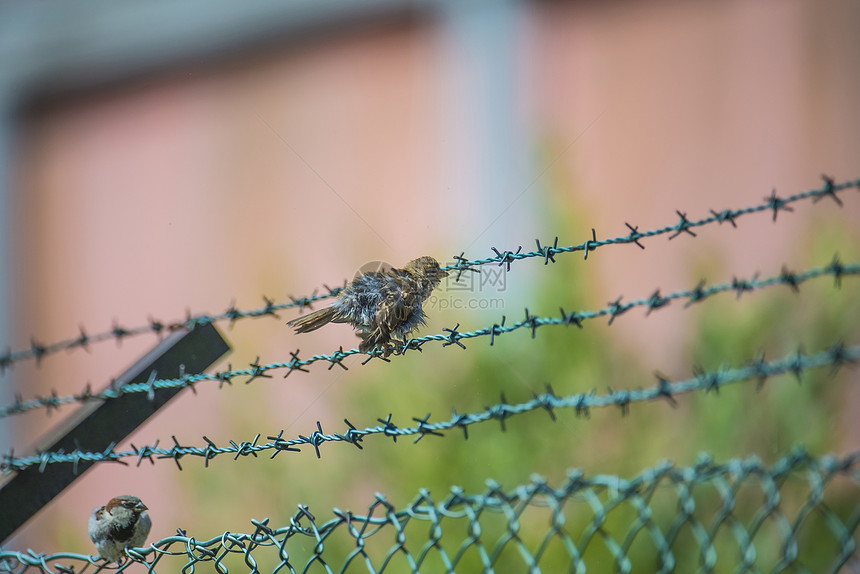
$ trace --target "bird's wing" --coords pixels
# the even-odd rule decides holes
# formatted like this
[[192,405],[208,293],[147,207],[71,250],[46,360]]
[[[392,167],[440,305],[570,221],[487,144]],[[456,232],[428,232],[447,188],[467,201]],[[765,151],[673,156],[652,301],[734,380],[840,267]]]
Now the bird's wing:
[[414,306],[417,300],[417,296],[413,285],[406,281],[396,278],[383,288],[383,297],[378,309],[376,319],[376,326],[387,334],[391,332],[408,320],[413,311]]
[[413,284],[396,274],[397,269],[380,288],[381,299],[372,325],[361,334],[362,342],[359,348],[364,353],[376,347],[383,347],[391,342],[391,334],[409,320],[414,310],[415,303],[419,302]]

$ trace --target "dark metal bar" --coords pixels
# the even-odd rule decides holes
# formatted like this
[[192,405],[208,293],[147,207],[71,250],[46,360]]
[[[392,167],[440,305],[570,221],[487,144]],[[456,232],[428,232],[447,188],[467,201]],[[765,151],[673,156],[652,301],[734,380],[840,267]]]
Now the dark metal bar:
[[[132,393],[110,400],[88,403],[64,421],[40,445],[39,450],[50,451],[102,451],[114,444],[119,443],[181,391],[182,387],[154,389],[151,400],[146,393]],[[185,330],[172,333],[112,383],[116,388],[131,383],[145,383],[154,372],[158,378],[173,378],[179,376],[181,370],[189,374],[202,372],[229,351],[230,347],[212,324],[204,324],[189,331]],[[48,464],[42,472],[37,465],[20,471],[0,488],[0,542],[6,539],[95,463],[82,460],[76,464]]]

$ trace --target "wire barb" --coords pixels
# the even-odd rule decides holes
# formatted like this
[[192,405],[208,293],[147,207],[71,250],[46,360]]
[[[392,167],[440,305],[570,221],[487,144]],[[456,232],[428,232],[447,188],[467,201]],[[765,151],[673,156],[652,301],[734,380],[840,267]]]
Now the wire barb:
[[537,251],[544,254],[544,265],[546,265],[550,262],[555,263],[556,262],[554,256],[558,251],[558,242],[559,238],[556,236],[552,247],[548,246],[542,247],[539,239],[536,239]]
[[768,208],[773,209],[773,221],[776,222],[778,213],[781,210],[789,212],[793,212],[793,208],[788,206],[787,205],[788,201],[778,197],[776,194],[776,189],[774,188],[771,193],[772,194],[764,199],[768,202]]
[[676,232],[667,239],[671,240],[677,237],[682,233],[686,233],[693,237],[696,237],[696,234],[692,231],[690,229],[694,224],[687,219],[687,214],[678,210],[675,211],[680,218],[680,222],[675,226]]
[[517,259],[522,249],[522,246],[519,246],[516,252],[506,251],[502,253],[495,247],[490,248],[496,253],[496,256],[499,261],[498,266],[506,265],[506,271],[510,271],[512,262]]
[[631,231],[627,238],[628,241],[636,245],[641,249],[644,250],[646,247],[639,242],[639,238],[644,236],[638,232],[638,226],[633,226],[625,221],[625,226]]

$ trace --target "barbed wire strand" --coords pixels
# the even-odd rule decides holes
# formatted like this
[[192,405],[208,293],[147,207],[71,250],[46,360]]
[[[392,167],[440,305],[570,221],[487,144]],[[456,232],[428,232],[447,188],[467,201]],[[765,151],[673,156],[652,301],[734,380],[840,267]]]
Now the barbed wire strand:
[[812,198],[814,203],[825,197],[831,197],[841,208],[843,204],[837,193],[852,188],[860,189],[860,179],[836,184],[833,178],[823,175],[823,187],[782,198],[776,195],[775,189],[758,205],[732,210],[728,209],[720,211],[710,210],[711,216],[697,220],[689,220],[686,213],[676,210],[679,219],[678,223],[649,231],[638,231],[638,226],[625,223],[630,232],[626,235],[600,240],[596,239],[596,231],[592,228],[592,238],[578,245],[558,248],[556,236],[554,246],[542,246],[539,239],[536,239],[537,250],[529,252],[521,252],[521,245],[516,252],[508,251],[500,252],[497,248],[492,248],[496,255],[486,259],[467,260],[462,253],[454,258],[458,263],[445,269],[454,271],[475,271],[472,267],[495,263],[509,270],[512,262],[529,258],[544,258],[544,264],[555,263],[554,256],[558,254],[583,251],[587,260],[588,253],[606,245],[627,244],[635,244],[642,249],[646,248],[638,240],[671,233],[670,240],[684,234],[697,237],[691,230],[714,223],[730,223],[733,227],[737,227],[736,220],[745,215],[766,211],[773,211],[772,221],[776,222],[779,211],[794,211],[790,204]]
[[[433,566],[433,556],[451,572],[468,566],[467,552],[478,559],[484,573],[507,565],[499,559],[508,544],[517,550],[507,554],[508,563],[520,558],[531,572],[539,572],[547,547],[558,539],[573,572],[585,572],[589,563],[604,558],[588,548],[599,545],[610,552],[616,571],[629,572],[632,565],[628,554],[638,531],[648,531],[660,573],[674,572],[681,557],[699,555],[701,571],[713,571],[720,550],[739,562],[736,571],[806,571],[820,549],[815,540],[802,536],[801,528],[815,510],[817,532],[829,531],[837,546],[827,570],[823,564],[814,570],[836,573],[857,554],[855,535],[860,517],[856,508],[850,516],[845,504],[858,498],[860,451],[843,456],[812,456],[799,446],[769,466],[754,456],[717,463],[709,454],[700,454],[694,466],[679,467],[666,460],[628,479],[614,475],[588,475],[574,468],[555,489],[542,477],[534,474],[529,482],[508,490],[490,478],[481,494],[469,494],[456,485],[438,502],[425,488],[408,504],[399,510],[378,492],[364,515],[333,508],[330,519],[318,518],[303,504],[284,526],[272,527],[269,519],[251,519],[252,533],[227,532],[208,539],[191,536],[179,527],[177,534],[127,552],[130,559],[120,566],[95,556],[68,552],[44,553],[0,550],[0,571],[21,574],[32,569],[44,573],[82,574],[91,569],[123,571],[142,562],[150,573],[162,565],[177,571],[176,558],[187,560],[181,571],[194,571],[197,564],[212,563],[218,573],[228,574],[228,558],[243,559],[238,568],[257,572],[263,552],[274,566],[273,571],[306,572],[316,561],[328,572],[347,572],[352,564],[380,574],[389,567],[404,572],[402,563],[391,562],[394,556],[402,556],[412,573]],[[522,539],[520,520],[528,511],[548,514],[531,525],[547,524],[546,535],[532,536],[530,545]],[[840,483],[841,511],[837,514],[828,506],[827,488],[835,477],[847,477],[849,484]],[[803,484],[806,501],[799,509],[781,504],[789,484]],[[503,534],[494,542],[482,540],[480,533],[501,522]],[[368,543],[369,538],[383,536],[392,541],[388,550]],[[763,500],[758,509],[736,503],[750,489],[754,489],[744,500]],[[759,536],[767,519],[774,523],[775,529]],[[674,491],[676,502],[664,494],[655,499],[656,491]],[[692,538],[680,539],[683,531],[691,532]],[[622,522],[606,520],[614,516],[623,516]],[[675,507],[677,513],[660,512]],[[710,515],[710,527],[703,526]]]
[[[582,327],[584,322],[608,316],[610,325],[620,316],[635,307],[645,307],[647,315],[666,306],[674,300],[686,299],[686,306],[701,302],[719,293],[734,292],[739,297],[745,293],[783,284],[797,293],[801,284],[812,279],[827,276],[833,277],[835,286],[840,287],[843,278],[860,275],[860,263],[842,263],[836,255],[830,264],[796,273],[783,267],[779,275],[760,280],[757,273],[750,279],[734,278],[731,282],[710,286],[701,281],[694,289],[681,290],[662,295],[658,289],[648,297],[625,302],[620,298],[600,310],[566,312],[562,307],[558,317],[543,317],[531,314],[526,307],[523,320],[507,324],[505,315],[499,323],[474,331],[459,331],[459,323],[452,328],[442,329],[448,333],[428,335],[410,339],[399,350],[402,355],[410,350],[422,350],[423,345],[431,341],[441,343],[441,347],[458,346],[465,349],[464,340],[489,336],[491,347],[499,336],[522,329],[530,330],[533,339],[538,328],[551,325]],[[359,353],[367,357],[363,364],[374,358],[390,362],[381,349],[363,353],[357,349],[344,350],[342,346],[331,354],[319,354],[303,359],[299,357],[300,349],[290,353],[291,360],[260,365],[259,357],[246,368],[234,369],[229,364],[227,370],[215,373],[188,373],[176,378],[159,379],[152,375],[146,383],[131,383],[118,388],[111,386],[95,394],[88,384],[82,392],[71,395],[60,395],[55,391],[48,395],[24,401],[19,394],[13,403],[0,407],[0,418],[44,408],[49,412],[63,405],[98,400],[111,400],[126,394],[146,392],[153,399],[155,389],[183,387],[192,387],[200,381],[217,381],[220,389],[226,383],[231,385],[234,378],[247,376],[246,385],[258,378],[272,378],[271,371],[286,369],[285,379],[295,371],[308,372],[307,367],[318,362],[328,363],[329,370],[336,366],[348,369],[343,360]]]
[[192,315],[189,310],[184,320],[165,322],[150,317],[149,324],[130,328],[124,327],[115,322],[110,330],[89,335],[81,326],[79,336],[47,344],[40,343],[37,339],[31,337],[31,344],[29,348],[14,351],[9,348],[0,356],[0,374],[16,363],[26,359],[34,359],[38,365],[44,357],[66,350],[88,349],[91,344],[114,340],[118,343],[130,337],[147,334],[160,335],[182,329],[192,329],[197,326],[229,320],[232,324],[241,319],[271,316],[278,318],[277,312],[291,308],[312,309],[313,303],[335,297],[344,287],[324,287],[325,291],[320,293],[316,290],[310,295],[298,298],[288,295],[290,301],[278,303],[263,295],[265,307],[246,310],[237,309],[233,301],[224,313],[210,315],[206,314]]
[[[791,204],[811,198],[814,203],[828,196],[841,207],[842,201],[837,194],[852,188],[860,188],[860,179],[838,183],[831,177],[823,176],[823,187],[782,198],[778,197],[775,190],[758,205],[733,210],[711,211],[711,216],[697,220],[688,220],[686,213],[675,210],[680,219],[676,224],[639,232],[638,227],[625,222],[630,232],[626,235],[599,240],[592,228],[592,238],[580,244],[559,247],[557,235],[552,246],[542,246],[540,239],[536,239],[536,251],[522,252],[521,245],[516,251],[492,249],[496,255],[484,259],[468,260],[462,252],[452,258],[457,262],[442,268],[447,271],[456,271],[458,282],[463,272],[481,272],[476,267],[491,264],[505,265],[509,272],[512,262],[529,258],[544,258],[544,264],[555,263],[555,255],[584,251],[586,260],[589,253],[600,247],[609,245],[634,244],[643,249],[640,240],[671,233],[670,240],[683,233],[694,236],[693,229],[714,223],[728,223],[737,228],[736,220],[744,215],[773,210],[773,222],[780,211],[793,211]],[[298,298],[288,295],[290,301],[277,303],[263,295],[265,307],[247,310],[236,309],[234,301],[224,313],[191,315],[190,310],[183,321],[165,322],[150,318],[148,325],[126,328],[115,322],[111,329],[90,335],[80,326],[80,335],[48,344],[42,343],[32,337],[29,348],[14,350],[9,347],[0,356],[0,375],[19,361],[34,359],[38,365],[44,357],[65,350],[87,349],[91,344],[112,340],[119,342],[129,337],[152,333],[158,335],[183,328],[188,329],[200,325],[228,320],[233,324],[237,320],[267,316],[278,317],[277,311],[293,308],[312,309],[313,303],[337,296],[343,287],[330,288],[324,284],[325,291]]]
[[205,467],[215,457],[225,454],[232,455],[234,459],[271,451],[270,459],[282,452],[299,452],[302,445],[311,445],[319,459],[321,445],[332,442],[348,443],[362,449],[363,438],[373,435],[382,435],[395,441],[399,437],[415,436],[416,443],[428,435],[443,436],[446,431],[461,429],[468,440],[468,426],[494,420],[500,423],[502,430],[506,430],[506,420],[510,417],[542,409],[555,421],[554,409],[573,409],[578,416],[588,416],[591,409],[616,406],[625,416],[632,404],[664,399],[674,406],[678,395],[694,391],[717,392],[724,386],[743,381],[755,380],[759,389],[769,377],[791,373],[800,381],[803,373],[810,369],[829,366],[834,370],[860,359],[860,346],[849,347],[840,342],[825,350],[809,356],[801,350],[777,360],[767,361],[760,355],[747,365],[739,368],[708,371],[696,367],[693,377],[673,383],[657,374],[658,384],[647,388],[615,390],[599,395],[594,391],[558,397],[548,385],[545,392],[528,401],[515,404],[508,403],[503,394],[501,402],[477,412],[462,414],[453,410],[450,419],[431,422],[429,413],[423,417],[411,417],[416,426],[399,427],[392,420],[392,414],[378,420],[380,425],[358,429],[345,419],[348,429],[342,433],[325,434],[318,420],[316,430],[306,436],[302,434],[287,440],[282,429],[276,436],[267,436],[269,443],[258,444],[261,435],[257,434],[253,440],[240,442],[230,441],[230,446],[219,446],[204,436],[207,446],[184,446],[173,436],[173,447],[161,448],[158,441],[153,444],[117,452],[114,443],[101,452],[70,451],[42,452],[30,457],[16,458],[11,450],[0,461],[0,472],[9,473],[37,465],[42,472],[48,464],[64,463],[76,465],[81,461],[126,463],[123,459],[136,458],[138,467],[145,459],[155,465],[155,459],[172,459],[181,471],[180,459],[186,456],[203,458]]

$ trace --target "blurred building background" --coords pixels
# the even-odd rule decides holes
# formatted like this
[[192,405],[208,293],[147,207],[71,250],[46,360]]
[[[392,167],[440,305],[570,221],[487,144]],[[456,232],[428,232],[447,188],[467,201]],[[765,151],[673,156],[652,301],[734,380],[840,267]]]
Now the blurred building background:
[[[377,259],[399,265],[425,253],[449,264],[461,251],[473,259],[559,237],[559,246],[626,234],[625,221],[646,230],[676,223],[676,208],[692,217],[757,204],[775,188],[782,197],[819,186],[822,172],[840,181],[860,177],[860,34],[860,5],[849,0],[688,2],[483,2],[308,1],[247,6],[226,2],[87,2],[6,3],[0,10],[0,273],[0,344],[16,349],[90,332],[207,312],[262,306],[264,295],[280,302],[350,278],[361,265]],[[7,543],[9,548],[90,552],[85,520],[109,494],[136,493],[152,508],[154,541],[183,528],[201,538],[247,527],[249,518],[287,519],[301,502],[326,513],[331,507],[365,509],[377,490],[402,505],[424,486],[443,493],[449,484],[479,489],[488,476],[512,487],[535,473],[557,478],[575,465],[591,472],[632,473],[665,457],[688,463],[700,449],[725,457],[757,454],[769,461],[799,441],[821,453],[859,448],[857,371],[812,386],[780,382],[755,395],[744,387],[713,397],[685,397],[669,417],[666,405],[643,406],[624,419],[614,410],[583,420],[562,412],[554,425],[543,415],[510,422],[506,434],[489,427],[410,445],[376,440],[362,451],[344,446],[277,457],[201,464],[98,465]],[[132,438],[137,443],[201,443],[204,434],[219,444],[275,434],[307,434],[317,427],[341,431],[343,418],[363,427],[392,412],[396,418],[474,411],[500,399],[525,400],[551,382],[557,393],[650,385],[654,369],[680,379],[694,365],[739,364],[765,349],[768,358],[858,338],[857,286],[848,278],[840,291],[827,284],[721,300],[684,310],[679,304],[644,317],[639,311],[580,331],[542,329],[534,341],[521,332],[490,347],[478,340],[464,350],[434,346],[387,364],[349,359],[350,371],[335,369],[184,393]],[[555,266],[532,260],[515,263],[503,280],[474,292],[440,291],[425,334],[459,323],[469,331],[524,314],[600,308],[622,295],[628,300],[711,282],[827,264],[837,251],[845,262],[860,258],[860,199],[852,192],[841,209],[831,201],[804,204],[772,221],[764,214],[677,238],[599,250],[587,258],[560,255]],[[0,399],[79,392],[89,381],[99,389],[153,345],[154,335],[23,362],[2,373]],[[234,350],[221,366],[286,360],[297,347],[305,355],[354,346],[356,339],[345,325],[298,337],[283,325],[293,312],[221,326]],[[41,411],[0,420],[0,450],[20,453],[72,409],[66,407],[48,417]]]

